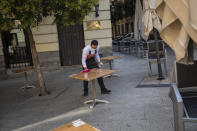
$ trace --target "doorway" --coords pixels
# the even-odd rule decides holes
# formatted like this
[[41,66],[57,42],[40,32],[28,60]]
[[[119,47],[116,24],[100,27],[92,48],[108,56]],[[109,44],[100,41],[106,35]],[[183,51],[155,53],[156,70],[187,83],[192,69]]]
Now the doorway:
[[84,38],[84,34],[83,25],[80,25],[79,24],[75,25],[66,27],[57,26],[58,30],[59,45],[60,51],[60,55],[61,65],[64,66],[79,65],[81,64],[82,50],[85,45]]

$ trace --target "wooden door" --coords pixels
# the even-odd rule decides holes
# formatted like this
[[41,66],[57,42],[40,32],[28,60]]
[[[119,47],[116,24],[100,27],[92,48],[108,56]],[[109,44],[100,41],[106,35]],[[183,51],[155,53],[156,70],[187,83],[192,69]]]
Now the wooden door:
[[62,66],[75,65],[79,65],[81,64],[82,50],[85,44],[84,43],[84,33],[83,26],[78,24],[77,25],[65,27],[58,26],[58,34],[60,50],[60,54],[61,64]]

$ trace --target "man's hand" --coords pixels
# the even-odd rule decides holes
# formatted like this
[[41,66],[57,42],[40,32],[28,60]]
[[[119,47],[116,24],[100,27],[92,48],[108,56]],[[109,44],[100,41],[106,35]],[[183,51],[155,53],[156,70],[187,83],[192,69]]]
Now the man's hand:
[[98,64],[102,66],[104,64],[102,62],[98,62],[100,63]]
[[88,70],[87,66],[85,69],[84,67],[84,70]]

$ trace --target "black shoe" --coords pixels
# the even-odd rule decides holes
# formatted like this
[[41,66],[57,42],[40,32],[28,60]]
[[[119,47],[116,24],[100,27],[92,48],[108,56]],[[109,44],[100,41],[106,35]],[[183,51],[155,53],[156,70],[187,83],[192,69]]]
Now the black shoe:
[[88,96],[88,92],[85,91],[83,96],[85,97]]
[[106,89],[102,89],[104,90],[101,90],[101,94],[110,94],[111,90]]

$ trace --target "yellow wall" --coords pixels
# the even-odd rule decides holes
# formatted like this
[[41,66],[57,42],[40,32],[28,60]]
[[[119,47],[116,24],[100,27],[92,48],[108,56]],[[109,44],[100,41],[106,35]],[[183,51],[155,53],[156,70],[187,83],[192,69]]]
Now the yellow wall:
[[[99,0],[99,17],[95,17],[95,13],[94,11],[85,17],[84,22],[84,28],[85,44],[87,45],[93,39],[98,39],[99,43],[103,46],[112,46],[112,37],[110,11],[110,2],[105,0]],[[31,29],[36,43],[36,48],[38,52],[58,51],[59,51],[59,45],[57,28],[56,24],[53,24],[54,17],[49,17],[45,18],[39,27]],[[100,30],[88,31],[86,28],[86,23],[87,21],[91,21],[93,20],[99,20],[101,24],[101,28]],[[0,55],[3,55],[2,48],[1,39],[0,42]]]
[[58,36],[57,28],[56,24],[52,24],[54,19],[53,17],[48,17],[44,19],[42,23],[39,27],[35,28],[32,29],[32,32],[34,36],[34,39],[36,43],[36,48],[38,52],[42,52],[55,51],[59,51],[59,47]]
[[[84,31],[85,45],[91,44],[89,43],[94,39],[98,40],[100,46],[103,47],[112,47],[112,28],[111,23],[110,8],[110,4],[109,0],[99,0],[99,17],[95,17],[95,12],[93,11],[88,15],[85,18],[83,23],[84,29]],[[100,23],[100,29],[96,30],[87,30],[87,22],[91,22],[89,21],[99,21]]]
[[37,44],[36,46],[37,52],[42,52],[55,51],[59,51],[59,47],[58,43],[48,43],[46,44]]

